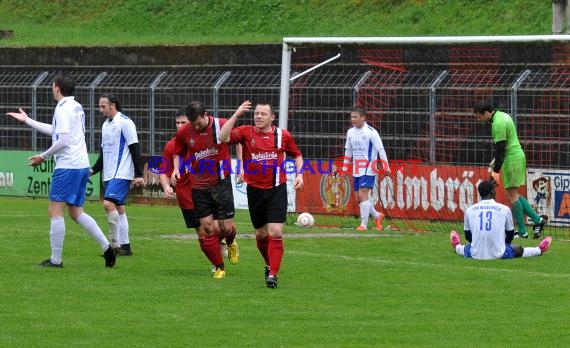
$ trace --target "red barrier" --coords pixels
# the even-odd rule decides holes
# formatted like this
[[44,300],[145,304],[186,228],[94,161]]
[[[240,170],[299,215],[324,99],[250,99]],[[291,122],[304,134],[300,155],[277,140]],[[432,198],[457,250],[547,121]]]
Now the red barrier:
[[[488,178],[487,167],[447,166],[436,166],[413,163],[406,163],[397,171],[387,176],[379,175],[373,195],[376,208],[384,212],[390,217],[448,220],[462,220],[464,212],[468,207],[480,199],[476,188],[480,181]],[[352,187],[352,176],[333,172],[324,174],[318,173],[308,173],[304,174],[305,188],[296,192],[296,210],[314,213],[320,213],[344,215],[358,215],[359,213]],[[500,187],[497,190],[497,201],[507,204],[504,188]],[[317,169],[317,163],[310,163]],[[520,194],[525,194],[523,189]]]

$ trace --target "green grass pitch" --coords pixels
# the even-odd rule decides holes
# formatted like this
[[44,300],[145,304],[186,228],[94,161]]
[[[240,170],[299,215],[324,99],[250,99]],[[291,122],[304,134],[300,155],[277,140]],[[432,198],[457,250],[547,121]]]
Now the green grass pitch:
[[[547,254],[540,257],[502,261],[465,260],[451,252],[448,231],[415,233],[397,231],[369,232],[357,235],[345,229],[300,229],[294,226],[286,226],[285,252],[277,290],[266,289],[263,277],[263,262],[256,248],[247,211],[238,211],[237,218],[241,256],[239,265],[228,265],[226,279],[215,280],[192,232],[186,230],[177,207],[131,205],[127,206],[134,256],[118,258],[116,269],[105,269],[98,245],[71,220],[66,218],[67,232],[64,249],[64,269],[43,269],[35,265],[49,256],[49,223],[46,200],[4,198],[0,199],[1,307],[0,346],[5,347],[407,347],[415,346],[442,347],[566,346],[569,340],[570,243],[556,238]],[[101,203],[86,203],[85,209],[107,230]],[[524,245],[535,245],[537,241],[523,240]]]

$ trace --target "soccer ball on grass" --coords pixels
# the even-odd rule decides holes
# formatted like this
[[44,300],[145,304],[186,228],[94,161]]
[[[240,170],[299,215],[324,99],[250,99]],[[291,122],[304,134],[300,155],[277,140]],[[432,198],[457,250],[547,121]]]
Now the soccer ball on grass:
[[312,227],[314,224],[314,217],[309,213],[305,212],[300,214],[299,215],[297,219],[297,225],[301,227],[306,227],[304,228]]

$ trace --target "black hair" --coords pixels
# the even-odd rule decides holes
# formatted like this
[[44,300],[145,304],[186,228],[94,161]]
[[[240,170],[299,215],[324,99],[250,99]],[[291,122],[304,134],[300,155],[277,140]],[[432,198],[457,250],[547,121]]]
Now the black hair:
[[103,93],[100,98],[106,98],[108,99],[110,104],[115,104],[115,107],[117,111],[122,111],[121,108],[119,99],[114,94],[110,93]]
[[181,117],[182,116],[187,116],[187,114],[186,107],[183,106],[178,108],[175,114],[175,118]]
[[206,111],[204,106],[202,102],[198,101],[192,101],[187,105],[186,110],[186,115],[188,118],[190,122],[194,122],[197,118],[205,115]]
[[54,81],[54,85],[59,88],[62,95],[66,97],[68,96],[72,96],[74,92],[75,86],[75,82],[71,77],[64,73],[59,73],[56,77]]
[[496,184],[494,180],[485,180],[480,183],[478,187],[479,195],[480,193],[481,198],[486,199],[490,199],[495,198],[495,190]]
[[362,116],[366,117],[367,115],[367,113],[365,109],[361,107],[357,107],[353,109],[352,112],[355,112]]
[[262,101],[259,102],[258,101],[256,105],[264,105],[269,107],[270,113],[271,115],[275,115],[275,110],[272,104],[268,102]]
[[490,112],[491,114],[494,110],[495,112],[495,108],[490,100],[486,100],[488,101],[477,102],[473,109],[473,111],[474,113],[483,114],[486,112]]

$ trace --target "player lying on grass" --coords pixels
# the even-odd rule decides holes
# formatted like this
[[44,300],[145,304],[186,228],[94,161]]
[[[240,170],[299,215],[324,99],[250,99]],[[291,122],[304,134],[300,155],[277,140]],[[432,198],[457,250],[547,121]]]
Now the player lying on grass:
[[511,245],[514,235],[514,228],[511,210],[507,206],[495,201],[496,192],[494,180],[488,180],[480,183],[478,189],[482,200],[466,209],[464,219],[464,229],[465,237],[469,243],[465,245],[461,244],[459,234],[455,231],[451,231],[450,238],[453,250],[458,254],[467,258],[486,260],[495,259],[508,259],[518,257],[527,257],[543,255],[549,248],[553,237],[548,236],[535,247],[528,247],[524,248],[520,245]]

